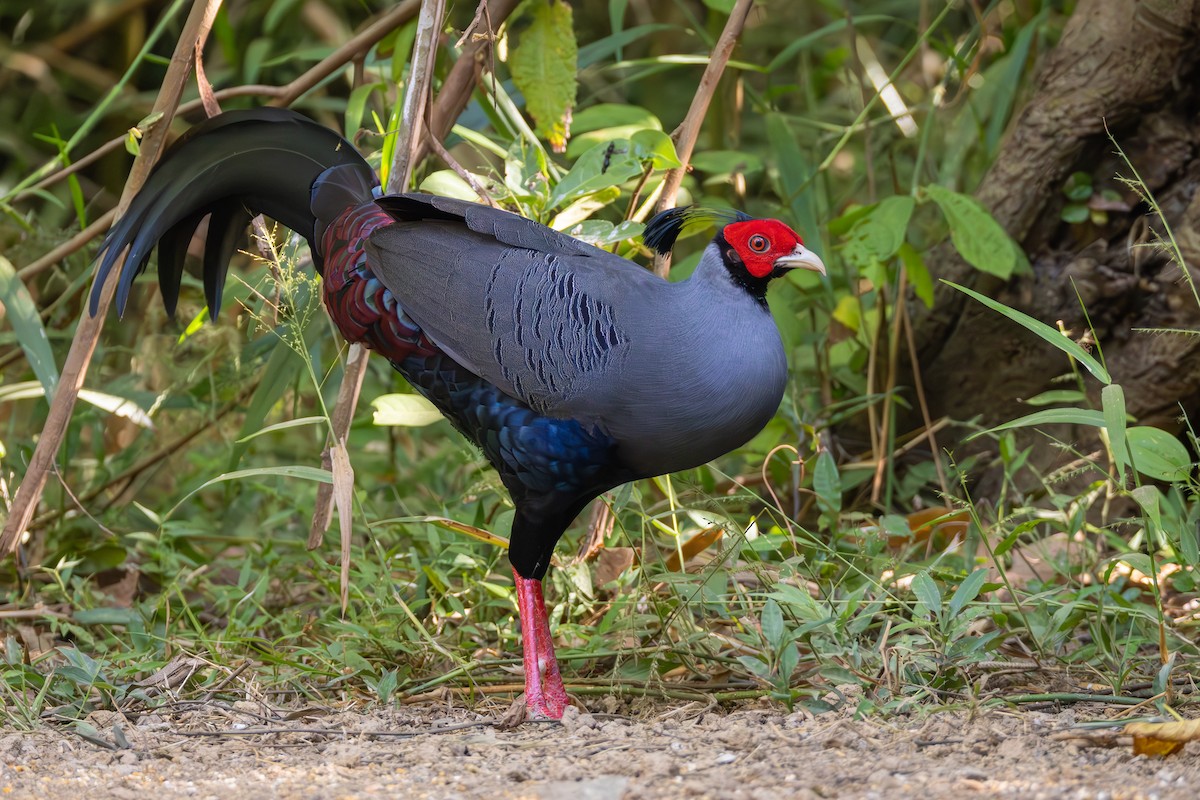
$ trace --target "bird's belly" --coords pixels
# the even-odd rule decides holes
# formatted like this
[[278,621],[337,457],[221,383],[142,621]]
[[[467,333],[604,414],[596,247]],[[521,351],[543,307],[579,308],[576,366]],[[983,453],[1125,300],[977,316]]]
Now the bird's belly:
[[637,465],[641,475],[651,476],[693,468],[713,460],[743,445],[760,432],[777,411],[783,392],[783,379],[756,375],[749,381],[733,379],[718,386],[704,385],[682,386],[674,389],[671,396],[657,398],[655,402],[636,411],[631,410],[621,421],[614,421],[614,436],[620,443],[619,452],[624,463]]

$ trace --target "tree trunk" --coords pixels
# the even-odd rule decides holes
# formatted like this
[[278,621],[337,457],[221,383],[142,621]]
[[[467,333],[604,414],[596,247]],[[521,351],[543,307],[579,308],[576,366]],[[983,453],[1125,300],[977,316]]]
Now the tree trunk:
[[[1106,132],[1106,125],[1160,204],[1187,263],[1200,265],[1200,127],[1197,76],[1197,1],[1081,0],[1059,43],[1044,65],[1032,98],[1014,124],[994,164],[977,191],[977,197],[1024,248],[1034,272],[1006,284],[978,272],[947,251],[934,258],[934,274],[976,289],[1049,324],[1060,322],[1076,340],[1084,339],[1090,323],[1114,381],[1124,388],[1128,410],[1139,422],[1179,432],[1182,414],[1200,412],[1200,335],[1140,333],[1137,329],[1200,329],[1200,307],[1178,264],[1147,245],[1164,231],[1162,221],[1148,215],[1148,206],[1116,177],[1131,177]],[[951,288],[939,285],[933,310],[913,306],[919,361],[932,413],[962,420],[978,417],[990,426],[1037,410],[1017,402],[1051,388],[1075,388],[1057,380],[1070,369],[1064,354]],[[1116,189],[1129,209],[1108,210],[1106,223],[1070,225],[1061,220],[1066,179],[1077,170],[1091,175],[1096,198],[1102,189]],[[1060,456],[1047,447],[1035,459],[1044,469]],[[1087,442],[1089,431],[1061,431],[1065,440]],[[1098,404],[1099,384],[1089,379],[1089,393]]]

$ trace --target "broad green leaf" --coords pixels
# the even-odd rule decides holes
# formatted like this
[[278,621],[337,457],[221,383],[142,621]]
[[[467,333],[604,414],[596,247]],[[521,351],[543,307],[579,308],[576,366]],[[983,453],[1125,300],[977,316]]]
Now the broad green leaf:
[[0,255],[0,302],[5,310],[5,315],[15,331],[18,343],[25,354],[26,359],[44,390],[47,400],[52,399],[57,386],[59,373],[48,338],[37,309],[27,289],[8,260]]
[[[472,202],[479,202],[480,198],[478,194],[462,177],[452,170],[447,169],[433,172],[422,181],[419,187],[420,191],[441,196]],[[485,186],[489,183],[486,177],[474,175],[479,186]]]
[[1156,486],[1144,485],[1136,488],[1129,493],[1141,508],[1149,525],[1155,532],[1161,528],[1161,505],[1162,495]]
[[948,610],[951,617],[957,616],[963,608],[977,597],[986,580],[988,569],[980,568],[974,571],[963,580],[953,594],[948,605]]
[[374,412],[373,421],[375,425],[418,427],[426,426],[443,418],[441,413],[427,398],[414,394],[387,394],[374,398],[371,402]]
[[571,6],[562,0],[540,0],[527,7],[532,8],[532,23],[521,35],[517,47],[510,55],[509,66],[515,84],[525,96],[527,110],[536,122],[536,133],[548,142],[555,152],[564,152],[569,134],[570,117],[576,95],[577,51]]
[[940,591],[936,583],[930,576],[927,570],[922,570],[913,577],[911,587],[919,602],[929,610],[934,618],[940,618],[942,610],[942,599]]
[[582,156],[553,189],[547,202],[547,208],[552,209],[581,197],[606,188],[619,185],[641,174],[643,169],[641,163],[634,155],[629,140],[615,140],[606,144],[598,144]]
[[841,248],[846,260],[862,269],[878,261],[884,261],[894,256],[905,240],[908,224],[915,206],[915,200],[909,196],[892,196],[878,203],[859,219],[847,233]]
[[566,152],[568,159],[574,159],[595,145],[617,139],[629,139],[637,132],[645,130],[662,131],[662,123],[653,113],[639,106],[609,103],[603,103],[583,109],[571,119],[572,136]]
[[966,441],[985,435],[1005,430],[1019,428],[1053,424],[1073,424],[1103,427],[1105,423],[1104,417],[1101,412],[1088,409],[1070,408],[1054,408],[1037,412],[1002,424],[985,431],[978,432],[967,437]]
[[1018,263],[1016,246],[1007,233],[983,207],[973,198],[932,183],[924,188],[924,193],[940,207],[949,226],[953,244],[966,261],[981,271],[1006,279],[1010,278]]
[[1192,470],[1193,465],[1186,447],[1172,434],[1157,428],[1146,426],[1137,426],[1127,429],[1126,434],[1134,468],[1143,474],[1156,479],[1171,482],[1184,481]]
[[660,130],[646,129],[634,133],[630,139],[632,155],[640,161],[650,163],[655,170],[673,169],[681,166],[673,141],[670,136]]
[[1013,321],[1074,358],[1102,383],[1107,384],[1111,383],[1111,378],[1104,366],[1081,346],[1058,330],[1032,317],[958,284],[943,280],[943,282],[964,293],[991,309]]
[[773,599],[769,598],[764,605],[760,617],[760,622],[764,638],[776,651],[782,646],[784,637],[784,623],[781,609],[778,603]]
[[1116,383],[1105,386],[1102,390],[1102,410],[1109,444],[1117,471],[1118,483],[1123,486],[1125,479],[1125,471],[1128,461],[1128,454],[1126,442],[1126,407],[1122,387]]
[[606,220],[586,220],[567,229],[566,233],[585,242],[601,247],[628,240],[640,236],[644,229],[644,224],[632,221],[625,221],[615,226]]
[[[578,226],[597,212],[607,207],[613,203],[620,197],[621,191],[619,187],[613,186],[582,197],[568,205],[555,215],[549,223],[549,227],[561,231],[570,231]],[[612,223],[605,221],[610,230]]]
[[824,510],[835,514],[841,510],[841,491],[840,478],[836,464],[831,454],[826,450],[822,450],[818,456],[814,471],[813,483],[819,506]]

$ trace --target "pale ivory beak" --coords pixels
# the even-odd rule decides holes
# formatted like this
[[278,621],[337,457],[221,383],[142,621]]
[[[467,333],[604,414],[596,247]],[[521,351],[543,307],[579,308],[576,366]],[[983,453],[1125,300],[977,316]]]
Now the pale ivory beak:
[[820,257],[799,243],[791,253],[776,260],[775,264],[776,268],[790,269],[797,268],[816,272],[822,275],[826,275],[826,268]]

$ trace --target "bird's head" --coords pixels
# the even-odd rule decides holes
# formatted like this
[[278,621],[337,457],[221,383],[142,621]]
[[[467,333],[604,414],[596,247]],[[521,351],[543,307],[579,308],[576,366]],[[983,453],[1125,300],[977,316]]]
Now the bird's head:
[[788,270],[796,268],[810,270],[825,276],[826,270],[821,258],[805,247],[800,236],[786,224],[774,219],[751,219],[728,224],[717,238],[723,238],[727,248],[724,254],[730,270],[743,269],[754,279],[767,280],[779,276]]
[[712,241],[732,279],[757,297],[764,298],[768,282],[792,269],[804,269],[826,275],[825,265],[819,257],[804,246],[802,238],[790,227],[779,220],[753,218],[741,212],[727,212],[690,207],[665,210],[647,222],[643,239],[645,244],[661,254],[669,253],[684,226],[697,222],[728,222]]

